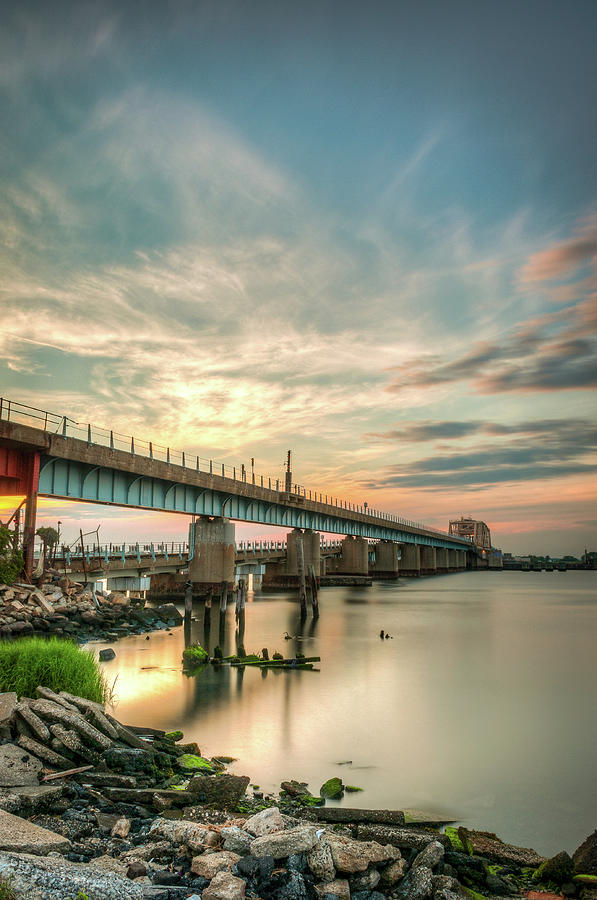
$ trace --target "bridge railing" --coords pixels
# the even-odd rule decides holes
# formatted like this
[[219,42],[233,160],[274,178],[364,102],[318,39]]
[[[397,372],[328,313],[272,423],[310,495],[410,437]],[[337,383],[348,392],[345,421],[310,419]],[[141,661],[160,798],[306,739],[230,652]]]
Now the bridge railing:
[[[285,480],[256,474],[251,466],[251,471],[242,463],[238,466],[201,457],[197,455],[88,423],[80,423],[69,417],[0,397],[0,419],[39,428],[46,432],[85,441],[89,446],[98,445],[178,466],[244,483],[248,483],[279,492],[285,492]],[[298,484],[292,484],[292,494],[316,502],[339,509],[371,516],[389,523],[426,531],[443,537],[450,536],[448,532],[380,510],[370,508],[366,503],[359,505],[310,489]]]

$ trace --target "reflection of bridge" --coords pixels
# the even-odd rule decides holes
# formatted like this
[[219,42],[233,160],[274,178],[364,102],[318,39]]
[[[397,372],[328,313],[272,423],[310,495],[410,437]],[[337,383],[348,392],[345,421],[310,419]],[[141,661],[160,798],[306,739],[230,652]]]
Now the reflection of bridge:
[[32,569],[37,496],[50,497],[185,514],[197,518],[191,527],[190,577],[196,583],[216,584],[232,580],[235,559],[234,520],[291,528],[285,560],[268,560],[265,577],[286,583],[296,577],[300,559],[321,573],[321,545],[319,533],[346,535],[335,571],[356,575],[369,573],[369,541],[377,541],[374,563],[378,574],[415,574],[464,568],[476,561],[476,553],[468,540],[383,512],[351,503],[293,484],[288,471],[284,482],[251,474],[250,480],[243,466],[239,469],[86,424],[82,425],[62,416],[0,399],[0,493],[26,496],[24,537],[28,572]]

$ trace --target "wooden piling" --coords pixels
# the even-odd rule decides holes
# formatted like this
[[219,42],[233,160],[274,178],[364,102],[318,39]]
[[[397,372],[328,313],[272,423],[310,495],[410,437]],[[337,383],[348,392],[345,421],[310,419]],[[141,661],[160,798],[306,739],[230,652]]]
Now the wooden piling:
[[309,568],[309,579],[311,587],[311,592],[312,614],[314,619],[318,619],[319,615],[318,588],[317,578],[315,574],[314,566],[310,563]]
[[297,571],[299,583],[299,599],[301,615],[301,618],[306,618],[307,613],[306,598],[306,588],[303,539],[302,534],[297,534],[296,542],[297,564]]
[[228,586],[227,580],[222,582],[220,601],[220,611],[226,611],[227,604]]
[[193,591],[192,582],[189,580],[186,584],[185,597],[185,609],[184,614],[185,622],[190,621],[192,613],[192,601]]

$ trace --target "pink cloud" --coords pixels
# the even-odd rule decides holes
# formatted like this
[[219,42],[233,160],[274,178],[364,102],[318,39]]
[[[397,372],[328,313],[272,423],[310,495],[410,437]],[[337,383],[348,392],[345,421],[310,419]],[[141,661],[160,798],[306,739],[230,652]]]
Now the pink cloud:
[[597,261],[597,224],[592,222],[583,227],[576,237],[566,241],[555,243],[545,249],[534,254],[528,259],[520,274],[519,279],[523,285],[537,284],[555,279],[573,275],[579,267]]

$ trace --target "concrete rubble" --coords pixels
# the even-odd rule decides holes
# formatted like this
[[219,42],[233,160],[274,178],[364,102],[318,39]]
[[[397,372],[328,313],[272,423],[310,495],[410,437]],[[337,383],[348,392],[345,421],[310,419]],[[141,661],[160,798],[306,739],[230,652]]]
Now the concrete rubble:
[[94,639],[112,641],[131,633],[139,634],[159,630],[165,630],[182,624],[182,617],[176,607],[170,603],[155,607],[146,607],[143,600],[132,599],[123,593],[95,591],[74,582],[54,570],[49,571],[50,582],[39,585],[16,583],[9,586],[0,582],[0,639],[32,635],[70,637],[82,643]]
[[[323,809],[306,806],[283,791],[279,803],[262,804],[244,797],[249,777],[227,775],[219,759],[205,760],[196,745],[182,744],[180,734],[127,728],[99,706],[87,700],[39,686],[37,700],[0,694],[0,881],[9,879],[15,900],[67,900],[82,892],[91,900],[198,900],[478,900],[482,897],[523,897],[548,888],[560,900],[595,900],[591,874],[579,872],[573,859],[562,853],[548,862],[534,851],[507,845],[494,835],[450,827],[444,833],[423,824],[406,824],[398,810],[376,818],[370,811],[344,809],[343,823],[319,821]],[[59,763],[29,748],[47,749],[42,740],[47,731]],[[594,848],[589,839],[579,857],[582,866],[593,865]],[[367,824],[372,817],[397,824]],[[213,789],[205,792],[199,790],[202,781]]]

